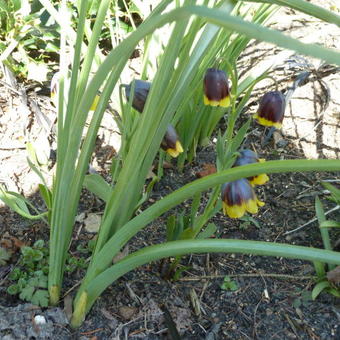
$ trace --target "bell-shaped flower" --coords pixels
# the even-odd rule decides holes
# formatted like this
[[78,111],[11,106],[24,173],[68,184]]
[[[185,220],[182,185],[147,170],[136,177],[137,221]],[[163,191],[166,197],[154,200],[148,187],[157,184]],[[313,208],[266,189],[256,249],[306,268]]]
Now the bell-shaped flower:
[[261,99],[259,105],[258,111],[254,116],[259,124],[266,126],[273,126],[278,129],[281,128],[285,110],[286,102],[285,98],[280,91],[272,91],[265,94]]
[[[240,155],[237,158],[233,166],[233,167],[245,165],[259,162],[263,162],[266,160],[264,159],[260,159],[254,151],[247,149],[246,149],[239,152]],[[261,175],[252,176],[247,178],[253,186],[258,185],[262,185],[266,183],[269,179],[269,177],[265,174],[259,174]]]
[[204,104],[214,106],[229,107],[230,103],[230,94],[227,75],[223,70],[219,70],[214,68],[209,68],[206,72],[204,79]]
[[222,187],[221,194],[222,198],[223,210],[224,214],[229,216],[231,218],[240,218],[247,212],[254,214],[258,213],[258,207],[264,206],[264,202],[260,201],[257,197],[251,185],[247,179],[243,178],[238,180],[226,183]]
[[166,151],[169,155],[175,158],[181,153],[183,152],[183,148],[179,140],[177,133],[175,129],[172,125],[169,124],[167,128],[166,133],[163,139],[161,144],[161,148]]
[[132,88],[134,82],[134,95],[132,101],[132,107],[141,113],[143,112],[146,100],[150,90],[151,84],[150,82],[145,81],[136,79],[128,85],[125,85],[125,94],[128,101],[130,100],[130,96]]

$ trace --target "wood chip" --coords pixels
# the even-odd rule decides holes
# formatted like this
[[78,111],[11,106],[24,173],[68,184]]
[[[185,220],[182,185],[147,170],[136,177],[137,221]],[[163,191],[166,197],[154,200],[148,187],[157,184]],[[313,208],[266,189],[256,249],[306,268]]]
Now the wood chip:
[[340,282],[340,266],[337,266],[336,268],[332,270],[327,273],[327,279],[332,282],[336,284],[339,284]]
[[136,313],[137,313],[137,309],[134,307],[127,306],[123,306],[119,308],[118,312],[121,317],[125,320],[131,320]]
[[196,176],[199,178],[205,177],[211,174],[216,173],[216,168],[214,164],[207,163],[203,165],[203,170],[196,173]]

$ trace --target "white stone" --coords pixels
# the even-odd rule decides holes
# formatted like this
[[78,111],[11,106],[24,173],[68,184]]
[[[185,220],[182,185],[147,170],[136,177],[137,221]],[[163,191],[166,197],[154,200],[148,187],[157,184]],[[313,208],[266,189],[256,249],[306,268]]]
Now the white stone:
[[46,320],[44,316],[40,315],[36,315],[34,318],[34,321],[36,325],[41,325],[46,324]]

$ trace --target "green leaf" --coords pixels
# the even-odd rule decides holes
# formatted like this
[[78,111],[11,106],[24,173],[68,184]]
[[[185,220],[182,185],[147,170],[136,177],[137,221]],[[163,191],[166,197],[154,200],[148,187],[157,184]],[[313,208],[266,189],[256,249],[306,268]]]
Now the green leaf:
[[185,228],[184,224],[183,213],[177,216],[177,222],[175,226],[173,238],[175,239],[173,240],[178,240],[181,236],[182,238],[182,234]]
[[10,14],[10,9],[8,5],[4,0],[0,0],[0,10],[1,10],[7,13],[8,14]]
[[19,212],[23,215],[30,215],[30,214],[25,202],[25,198],[23,196],[19,196],[19,197],[12,192],[7,192],[2,189],[2,187],[0,187],[0,199],[7,205],[12,209],[17,212]]
[[175,281],[179,280],[183,272],[188,270],[192,267],[188,266],[180,266],[182,267],[178,267],[173,275],[173,281]]
[[48,284],[47,276],[43,275],[39,277],[39,281],[38,282],[37,287],[43,288],[47,288],[47,282]]
[[13,5],[13,10],[14,12],[18,11],[21,7],[21,4],[22,0],[11,0]]
[[33,252],[34,252],[33,248],[28,246],[25,246],[20,249],[20,250],[23,256],[24,257],[29,258],[33,256]]
[[197,239],[205,239],[210,237],[216,232],[217,228],[215,224],[213,223],[209,223],[204,230],[200,232],[197,236]]
[[328,190],[329,190],[333,198],[337,204],[340,204],[340,190],[338,189],[334,186],[327,182],[321,182],[322,185]]
[[132,1],[129,6],[129,10],[131,13],[135,13],[140,15],[141,17],[142,15],[142,13],[136,3]]
[[28,286],[24,288],[23,288],[19,296],[20,299],[25,300],[31,302],[35,289],[33,286]]
[[[315,201],[315,208],[318,221],[320,227],[322,223],[326,221],[326,216],[324,210],[324,209],[318,196],[316,196]],[[324,228],[320,228],[320,231],[323,243],[325,249],[331,250],[333,248],[332,247],[329,235],[328,229]],[[332,266],[330,266],[330,269],[332,269]]]
[[28,281],[27,285],[33,287],[38,287],[39,283],[39,277],[31,277]]
[[323,281],[321,282],[320,282],[313,288],[312,293],[312,299],[315,300],[320,293],[324,290],[330,287],[330,283],[327,281]]
[[328,289],[328,292],[334,296],[339,298],[340,296],[340,289],[335,288],[332,288]]
[[19,288],[17,284],[14,284],[10,285],[7,289],[7,293],[11,295],[15,295],[19,293],[20,289],[19,291]]
[[38,185],[40,193],[45,203],[47,208],[50,210],[52,207],[52,193],[45,185],[41,184]]
[[333,12],[327,10],[322,7],[313,4],[306,1],[300,0],[244,0],[250,2],[260,2],[280,5],[281,6],[286,6],[297,10],[315,17],[320,19],[326,22],[333,23],[340,27],[340,17]]
[[340,228],[340,222],[339,222],[332,220],[327,220],[323,222],[320,225],[321,228]]
[[174,239],[174,235],[176,224],[176,216],[174,215],[170,215],[167,220],[166,231],[166,240],[169,241],[173,241]]
[[[46,26],[47,23],[51,24],[51,25],[55,23],[55,21],[53,17],[52,17],[48,11],[44,10],[45,11],[42,11],[39,17],[40,21],[42,26]],[[36,5],[37,9],[40,7],[41,7],[40,1],[36,1]],[[32,6],[33,8],[33,5]]]
[[[35,149],[32,143],[31,142],[27,142],[26,145],[26,150],[28,154],[28,156],[27,160],[31,168],[38,166],[39,164],[36,153]],[[43,176],[39,172],[38,176],[41,177]]]
[[319,279],[321,279],[325,278],[326,275],[325,264],[321,262],[315,261],[314,263],[313,261],[314,268],[317,275]]
[[148,200],[152,192],[154,185],[161,179],[157,176],[153,176],[152,180],[150,182],[147,186],[145,192],[142,196],[142,197],[138,202],[136,205],[135,210],[138,210],[142,204]]
[[21,278],[22,272],[20,269],[21,268],[15,267],[11,272],[9,275],[9,279],[15,281],[19,280],[20,276]]
[[[196,239],[194,240],[186,240],[174,241],[152,246],[146,247],[138,251],[127,256],[122,260],[87,282],[86,288],[87,304],[86,311],[91,307],[97,297],[115,280],[131,270],[141,265],[155,261],[165,257],[178,256],[190,253],[222,252],[229,253],[235,253],[259,255],[292,258],[297,258],[312,261],[317,261],[336,264],[340,264],[340,253],[338,252],[308,247],[269,242],[239,240],[217,239],[210,239],[200,240]],[[95,267],[98,273],[100,267],[97,261]],[[112,247],[111,250],[111,255],[110,259],[112,259]],[[79,307],[76,304],[75,308]]]
[[59,47],[55,44],[51,42],[49,42],[46,44],[45,51],[47,52],[51,52],[58,53],[59,51]]
[[26,288],[27,282],[27,278],[28,274],[25,272],[24,271],[21,275],[23,276],[19,278],[17,282],[18,288],[19,286],[19,291],[21,291],[25,286]]
[[49,302],[49,295],[47,290],[43,290],[39,289],[36,291],[35,292],[30,300],[32,303],[32,304],[43,307],[47,307]]
[[217,163],[217,171],[219,171],[223,169],[224,168],[225,158],[228,155],[225,155],[225,150],[224,145],[225,141],[225,137],[224,135],[222,136],[220,131],[218,131],[217,143],[216,144]]
[[96,195],[101,199],[107,203],[112,193],[113,188],[105,181],[103,177],[98,174],[91,174],[85,176],[83,185],[86,189],[90,191]]
[[40,240],[38,240],[33,244],[33,248],[37,248],[39,249],[44,248],[45,244],[44,240],[38,239]]
[[316,213],[318,220],[319,224],[320,224],[326,220],[326,218],[323,207],[320,200],[318,196],[316,196],[315,201],[315,207]]
[[98,11],[100,4],[101,0],[94,0],[90,1],[90,3],[91,4],[89,9],[88,12],[89,15],[96,15],[96,14]]
[[8,206],[13,210],[20,215],[24,217],[32,220],[43,219],[46,214],[46,213],[39,214],[35,215],[30,214],[29,209],[28,211],[27,203],[28,201],[22,196],[14,192],[7,191],[7,192],[3,189],[1,185],[0,186],[0,200],[1,200]]
[[88,241],[88,248],[91,253],[94,251],[96,242],[96,239],[95,238]]
[[37,249],[35,249],[32,254],[33,255],[32,258],[33,261],[38,262],[43,259],[44,255],[42,251]]
[[221,289],[226,290],[235,291],[239,289],[238,285],[236,281],[232,280],[231,279],[229,276],[225,276],[224,279],[224,280],[220,287]]
[[181,240],[188,239],[192,239],[194,236],[194,232],[193,228],[189,227],[191,226],[186,226],[186,228],[180,232],[176,238],[176,240],[181,239]]
[[191,222],[191,226],[193,226],[195,222],[196,216],[197,213],[200,206],[201,194],[199,193],[195,195],[194,194],[193,200],[191,206],[191,214],[190,218]]
[[242,217],[241,216],[240,220],[250,223],[254,224],[256,228],[261,228],[261,224],[253,217],[248,215],[246,215]]
[[36,262],[40,261],[43,257],[44,255],[42,251],[38,249],[34,249],[31,247],[26,246],[21,248],[21,252],[24,258],[26,264],[30,263],[31,262]]

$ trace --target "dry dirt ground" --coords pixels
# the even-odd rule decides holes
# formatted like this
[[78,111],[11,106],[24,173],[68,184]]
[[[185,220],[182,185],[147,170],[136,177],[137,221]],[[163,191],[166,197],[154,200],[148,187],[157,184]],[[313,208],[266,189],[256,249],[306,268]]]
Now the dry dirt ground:
[[[67,310],[67,303],[61,303],[60,309],[40,309],[30,305],[25,305],[17,298],[6,294],[8,270],[16,263],[14,259],[0,270],[0,339],[170,339],[167,329],[165,305],[183,339],[340,339],[340,314],[339,301],[324,293],[315,301],[311,301],[310,292],[313,287],[313,266],[303,261],[242,255],[206,254],[185,257],[181,263],[186,267],[180,280],[173,282],[161,279],[161,263],[153,263],[128,274],[106,290],[91,311],[81,329],[75,333],[68,327],[63,308]],[[276,65],[273,74],[281,91],[287,91],[297,73],[307,69],[312,72],[308,81],[296,90],[287,110],[282,131],[265,147],[259,146],[264,129],[254,123],[244,145],[255,148],[266,159],[321,158],[339,158],[340,148],[340,71],[336,68],[265,44],[253,42],[239,60],[240,75],[245,74],[249,68],[273,61]],[[339,210],[334,210],[334,204],[326,200],[320,180],[328,180],[335,184],[340,182],[339,173],[307,173],[271,175],[271,181],[258,193],[267,204],[256,217],[257,224],[231,220],[219,214],[212,219],[218,228],[216,237],[274,241],[308,246],[323,247],[317,225],[313,220],[315,216],[314,205],[315,196],[319,195],[332,219],[339,219]],[[38,179],[27,165],[25,145],[29,141],[34,143],[42,160],[53,161],[55,146],[54,126],[55,114],[49,99],[33,92],[36,85],[19,84],[8,75],[2,74],[0,89],[0,182],[10,190],[22,193],[33,200],[40,209],[44,207],[36,193]],[[340,29],[300,14],[293,10],[281,9],[273,19],[273,26],[306,42],[319,42],[331,48],[340,48]],[[198,151],[197,159],[180,173],[174,168],[166,169],[164,178],[156,186],[151,199],[156,200],[196,178],[196,172],[202,170],[205,164],[214,162],[214,144]],[[41,222],[24,220],[2,205],[0,219],[0,238],[12,236],[26,244],[31,244],[38,239],[48,239],[48,227]],[[120,145],[111,115],[107,113],[98,137],[96,152],[92,166],[100,173],[106,174],[113,153]],[[164,240],[166,215],[156,221],[133,239],[130,246],[130,252],[149,244],[158,243]],[[97,213],[103,211],[103,203],[85,190],[80,203],[79,214]],[[81,219],[76,226],[75,244],[85,244],[94,234],[87,233]],[[84,272],[78,271],[65,277],[65,292],[79,282]],[[244,116],[256,110],[259,96],[270,83],[259,86],[254,92],[254,98]],[[221,285],[226,274],[238,285],[235,291],[222,290]],[[49,322],[45,328],[34,325],[33,317],[42,313]],[[312,1],[328,8],[338,1]],[[332,232],[334,244],[339,240],[339,233]],[[190,205],[185,204],[173,212],[179,213]]]

